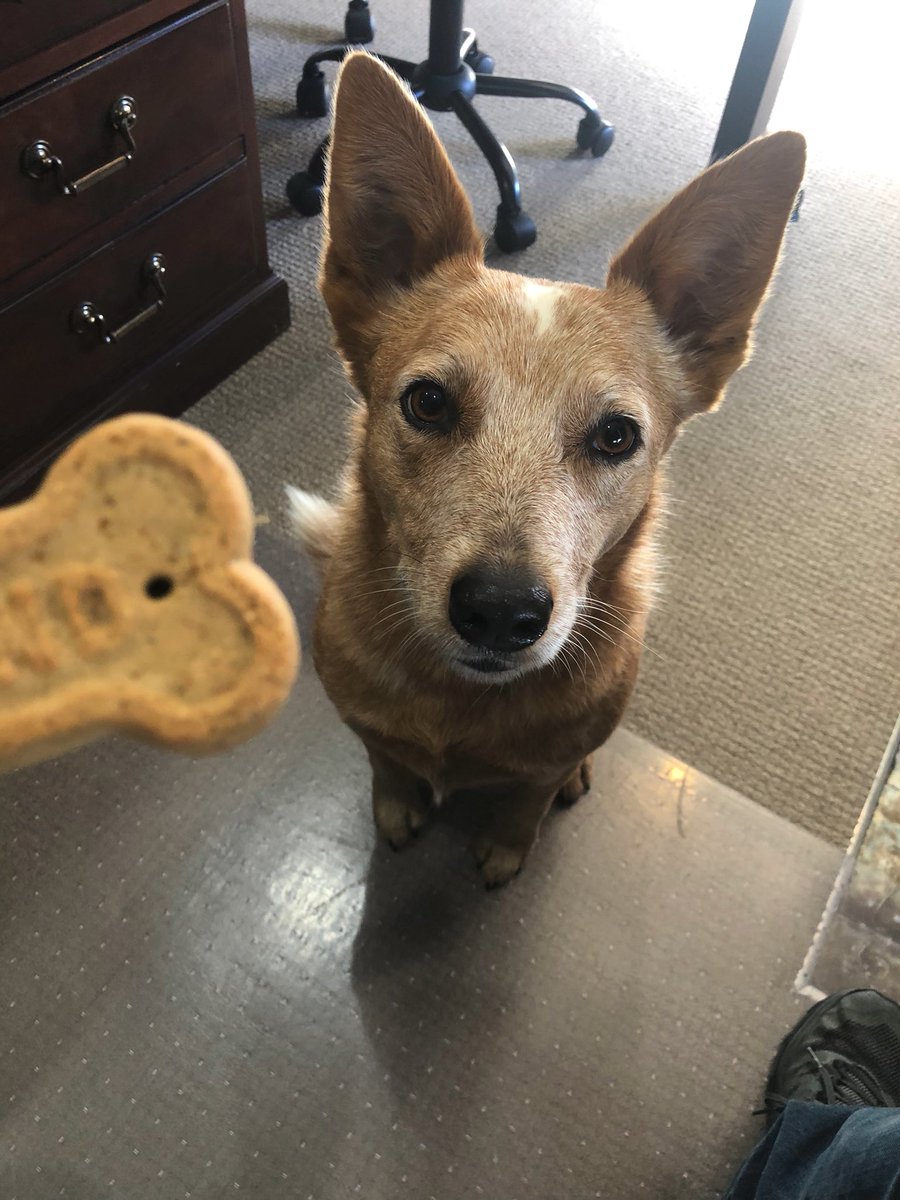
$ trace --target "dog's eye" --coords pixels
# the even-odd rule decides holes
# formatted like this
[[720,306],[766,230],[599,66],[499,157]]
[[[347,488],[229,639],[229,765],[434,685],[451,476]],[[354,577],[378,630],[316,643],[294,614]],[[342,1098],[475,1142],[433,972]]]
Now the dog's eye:
[[406,417],[414,426],[425,429],[430,428],[439,428],[446,425],[450,417],[450,401],[445,391],[438,384],[428,381],[420,381],[410,387],[403,396],[403,409]]
[[606,459],[626,457],[636,449],[640,443],[639,429],[635,422],[624,416],[616,415],[605,418],[593,431],[589,439],[589,450],[595,456]]

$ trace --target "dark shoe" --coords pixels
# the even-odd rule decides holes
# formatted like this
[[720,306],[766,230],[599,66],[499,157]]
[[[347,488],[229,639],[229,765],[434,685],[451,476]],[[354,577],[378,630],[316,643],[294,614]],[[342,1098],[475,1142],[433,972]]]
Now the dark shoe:
[[900,1005],[872,989],[857,989],[834,994],[813,1006],[783,1041],[773,1061],[767,1082],[765,1109],[770,1126],[790,1099],[851,1106],[900,1107]]

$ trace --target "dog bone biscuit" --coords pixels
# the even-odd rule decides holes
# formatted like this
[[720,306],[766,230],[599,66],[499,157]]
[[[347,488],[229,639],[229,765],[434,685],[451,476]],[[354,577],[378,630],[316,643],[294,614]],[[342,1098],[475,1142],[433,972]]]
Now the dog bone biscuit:
[[120,730],[177,749],[194,752],[221,750],[258,731],[284,702],[298,671],[299,643],[292,613],[276,585],[252,561],[253,513],[246,486],[234,462],[210,436],[182,423],[151,415],[129,415],[106,422],[81,437],[55,462],[39,492],[30,500],[0,512],[0,765],[10,767],[48,757],[109,731]]

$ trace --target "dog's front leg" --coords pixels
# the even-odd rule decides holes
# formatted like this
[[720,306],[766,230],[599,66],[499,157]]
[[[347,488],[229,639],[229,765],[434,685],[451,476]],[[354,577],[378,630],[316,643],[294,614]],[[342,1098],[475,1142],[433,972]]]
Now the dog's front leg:
[[555,785],[520,784],[512,785],[497,792],[486,830],[473,843],[475,857],[486,885],[490,888],[501,887],[519,874],[529,853],[537,838],[541,824],[562,785],[561,781]]
[[379,750],[367,745],[373,774],[372,793],[374,819],[379,834],[393,849],[398,850],[409,844],[417,835],[427,818],[431,802],[431,789],[426,782]]
[[559,790],[555,798],[557,805],[561,808],[570,808],[591,790],[593,755],[589,754],[583,760]]

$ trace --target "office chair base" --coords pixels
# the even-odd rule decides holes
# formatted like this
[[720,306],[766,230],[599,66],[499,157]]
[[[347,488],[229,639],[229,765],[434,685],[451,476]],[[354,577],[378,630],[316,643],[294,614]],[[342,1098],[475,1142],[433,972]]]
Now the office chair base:
[[[377,56],[409,84],[414,96],[426,107],[435,111],[453,111],[473,138],[493,171],[500,196],[494,231],[495,244],[504,254],[526,249],[538,236],[534,221],[522,210],[520,185],[514,161],[505,145],[498,139],[471,103],[476,95],[557,99],[576,105],[584,113],[576,129],[576,147],[598,159],[608,151],[614,140],[614,127],[602,119],[593,98],[577,89],[543,81],[495,76],[493,59],[479,49],[474,31],[462,28],[462,0],[432,0],[429,58],[418,64],[386,56]],[[320,117],[328,114],[328,94],[321,62],[341,62],[352,48],[340,47],[318,52],[307,59],[297,89],[297,110],[301,116]],[[291,205],[304,216],[321,212],[328,139],[319,144],[307,169],[292,176],[285,187]],[[358,0],[360,8],[369,8],[364,0]]]
[[433,111],[452,111],[454,97],[460,95],[470,101],[476,93],[476,76],[474,71],[466,62],[460,62],[456,70],[450,73],[435,73],[427,61],[416,66],[409,81],[413,92],[423,105]]

